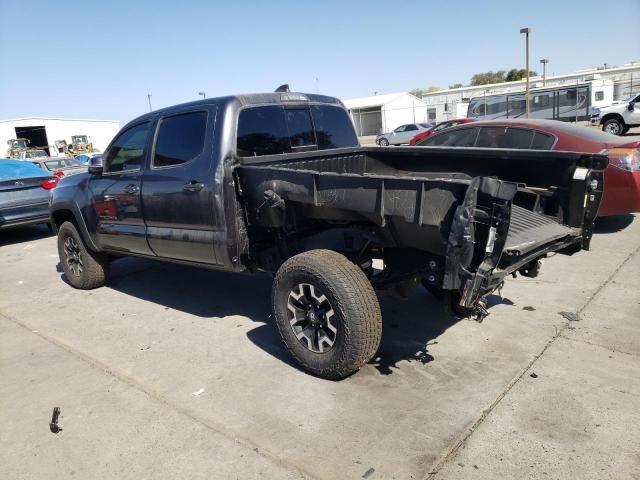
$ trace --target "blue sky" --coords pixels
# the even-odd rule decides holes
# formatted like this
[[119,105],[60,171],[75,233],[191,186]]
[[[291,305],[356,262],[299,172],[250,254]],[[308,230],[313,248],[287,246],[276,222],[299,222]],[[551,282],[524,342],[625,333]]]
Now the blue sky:
[[550,58],[549,73],[562,73],[603,64],[620,65],[640,58],[640,0],[600,1],[589,0],[537,1],[421,1],[383,2],[313,1],[231,2],[175,0],[171,1],[32,1],[2,0],[3,25],[0,29],[0,56],[3,66],[0,81],[0,118],[43,116],[114,119],[124,122],[148,110],[146,94],[151,92],[153,107],[157,108],[196,99],[200,90],[210,96],[271,90],[286,82],[295,90],[323,93],[346,98],[436,86],[445,87],[456,82],[467,83],[476,72],[524,66],[524,41],[518,30],[526,25],[532,28],[531,46],[532,68],[538,70],[540,58]]

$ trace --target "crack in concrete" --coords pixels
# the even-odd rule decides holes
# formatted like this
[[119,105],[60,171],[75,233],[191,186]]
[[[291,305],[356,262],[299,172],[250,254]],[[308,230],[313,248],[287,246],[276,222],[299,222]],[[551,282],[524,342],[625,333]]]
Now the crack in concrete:
[[[429,470],[423,479],[427,480],[434,479],[435,477],[450,459],[454,457],[475,431],[511,390],[525,375],[534,365],[537,361],[562,334],[572,322],[566,321],[562,326],[549,340],[533,358],[506,386],[491,404],[483,410],[480,416],[469,429],[462,433],[433,466]],[[586,300],[576,313],[580,315],[588,306],[613,279],[629,260],[640,252],[640,244],[636,249],[629,254],[607,278]]]
[[592,346],[601,348],[606,350],[612,353],[617,353],[632,356],[637,356],[636,354],[628,352],[621,350],[616,350],[608,346],[592,342],[582,339],[568,337],[564,335],[561,335],[561,338],[565,340],[586,344]]
[[52,336],[46,335],[41,332],[18,320],[4,311],[0,311],[0,317],[11,322],[74,356],[94,368],[135,389],[161,404],[166,406],[215,433],[221,435],[236,444],[252,451],[280,467],[296,473],[304,478],[313,479],[319,478],[301,467],[273,454],[263,447],[229,429],[223,425],[200,416],[196,413],[171,401],[161,393],[154,390],[132,377],[116,370],[107,364],[91,356]]

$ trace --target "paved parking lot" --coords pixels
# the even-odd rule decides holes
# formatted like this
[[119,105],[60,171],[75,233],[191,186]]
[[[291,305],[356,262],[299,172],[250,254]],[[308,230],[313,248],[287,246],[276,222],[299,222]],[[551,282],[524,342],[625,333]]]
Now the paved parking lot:
[[[356,375],[337,383],[306,376],[293,365],[281,346],[269,314],[270,277],[226,274],[133,259],[115,261],[109,286],[90,292],[76,291],[66,284],[57,265],[56,240],[40,227],[0,233],[0,379],[0,478],[162,479],[233,478],[403,479],[514,478],[640,478],[640,219],[628,216],[601,222],[590,252],[548,258],[539,278],[508,280],[501,297],[492,297],[491,315],[482,323],[450,318],[423,289],[407,301],[381,297],[385,331],[379,355]],[[60,434],[50,433],[48,425],[54,405],[61,407]],[[557,312],[574,313],[571,322]]]

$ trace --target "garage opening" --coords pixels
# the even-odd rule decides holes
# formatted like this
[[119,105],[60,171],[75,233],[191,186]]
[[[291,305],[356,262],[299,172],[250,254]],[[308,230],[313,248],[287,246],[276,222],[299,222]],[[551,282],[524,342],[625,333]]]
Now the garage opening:
[[44,149],[50,156],[49,146],[45,126],[26,126],[24,127],[15,127],[16,138],[24,138],[28,140],[28,146],[31,148],[37,148]]
[[377,135],[382,133],[382,120],[381,107],[355,109],[351,110],[351,115],[353,119],[357,135],[361,137],[364,136]]

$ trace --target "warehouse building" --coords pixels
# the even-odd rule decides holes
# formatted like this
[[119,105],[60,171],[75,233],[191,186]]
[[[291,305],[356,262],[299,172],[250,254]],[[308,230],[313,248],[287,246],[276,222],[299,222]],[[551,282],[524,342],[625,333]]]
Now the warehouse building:
[[394,93],[347,100],[342,101],[350,113],[358,136],[368,136],[390,131],[401,125],[409,123],[426,123],[426,105],[424,101],[408,92]]
[[[12,139],[24,138],[29,141],[28,145],[33,148],[41,148],[47,151],[50,156],[62,155],[62,151],[57,146],[64,140],[67,144],[71,144],[71,137],[77,135],[88,135],[96,151],[103,151],[118,131],[120,126],[118,121],[106,120],[73,119],[55,118],[28,117],[18,119],[0,120],[0,146],[5,145]],[[4,153],[0,151],[0,156]]]

